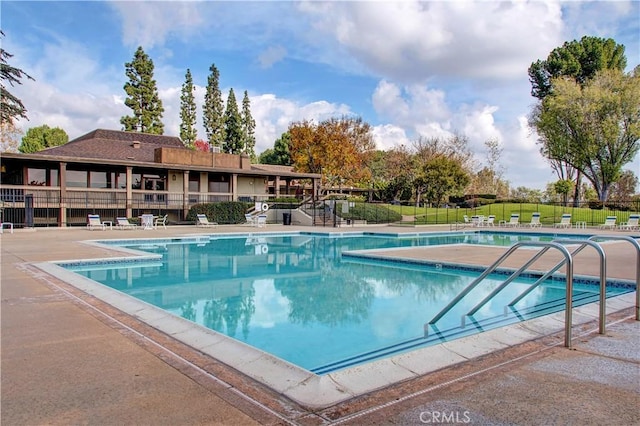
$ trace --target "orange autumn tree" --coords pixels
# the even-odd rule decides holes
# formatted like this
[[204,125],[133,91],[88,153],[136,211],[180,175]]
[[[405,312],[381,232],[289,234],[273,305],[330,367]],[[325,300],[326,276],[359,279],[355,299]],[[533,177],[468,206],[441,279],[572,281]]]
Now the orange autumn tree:
[[291,136],[291,157],[296,171],[322,174],[323,186],[338,187],[354,186],[359,187],[366,187],[371,180],[370,164],[375,150],[375,144],[372,137],[371,126],[360,118],[344,117],[327,119],[318,124],[306,120],[301,122],[292,123],[288,130]]

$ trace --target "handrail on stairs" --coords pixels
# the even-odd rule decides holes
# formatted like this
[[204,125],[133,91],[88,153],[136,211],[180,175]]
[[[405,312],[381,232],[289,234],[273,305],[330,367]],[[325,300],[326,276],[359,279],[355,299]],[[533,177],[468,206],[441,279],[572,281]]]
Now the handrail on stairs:
[[[429,322],[424,324],[424,330],[425,338],[428,334],[429,326],[433,326],[438,321],[489,275],[493,272],[513,253],[522,247],[542,247],[547,249],[554,248],[562,253],[565,258],[563,264],[567,263],[567,272],[565,276],[566,284],[565,326],[564,343],[564,347],[571,347],[572,306],[573,280],[573,261],[572,256],[568,249],[558,242],[550,242],[522,241],[514,244],[499,258],[491,265],[477,278],[464,289],[444,308]],[[532,263],[531,260],[526,263]],[[533,257],[541,256],[541,254]]]
[[640,244],[637,239],[629,236],[611,235],[595,235],[588,238],[593,241],[597,240],[621,240],[630,242],[636,249],[637,253],[636,266],[636,290],[635,313],[635,319],[640,322]]

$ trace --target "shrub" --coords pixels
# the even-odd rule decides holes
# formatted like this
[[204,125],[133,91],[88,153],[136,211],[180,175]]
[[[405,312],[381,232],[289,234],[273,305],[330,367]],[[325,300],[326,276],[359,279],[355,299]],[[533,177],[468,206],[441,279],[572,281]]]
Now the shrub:
[[254,204],[243,202],[217,202],[215,203],[204,203],[193,205],[187,215],[187,220],[195,222],[197,214],[204,214],[212,221],[214,221],[220,224],[238,224],[246,222],[245,215],[246,211]]
[[365,220],[369,223],[388,223],[400,221],[403,216],[399,213],[390,209],[384,205],[373,204],[369,203],[357,203],[352,207],[350,207],[348,213],[342,213],[341,209],[338,204],[337,211],[337,215],[343,219],[360,220]]

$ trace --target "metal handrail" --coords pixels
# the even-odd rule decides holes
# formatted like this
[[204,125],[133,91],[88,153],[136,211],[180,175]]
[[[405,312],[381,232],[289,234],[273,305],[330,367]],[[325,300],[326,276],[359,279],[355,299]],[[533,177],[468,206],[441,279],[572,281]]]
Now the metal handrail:
[[635,247],[637,251],[636,270],[636,289],[635,316],[637,321],[640,321],[640,243],[634,238],[629,236],[607,235],[594,235],[588,239],[594,241],[600,239],[617,240],[621,240],[630,242]]
[[491,265],[476,279],[464,289],[444,308],[431,320],[423,325],[425,337],[427,336],[429,327],[434,325],[438,321],[489,275],[496,270],[498,266],[514,252],[521,247],[534,247],[555,248],[563,254],[567,265],[566,282],[565,330],[564,341],[564,347],[571,347],[572,306],[573,280],[573,261],[571,253],[561,244],[554,242],[547,242],[525,241],[516,243]]

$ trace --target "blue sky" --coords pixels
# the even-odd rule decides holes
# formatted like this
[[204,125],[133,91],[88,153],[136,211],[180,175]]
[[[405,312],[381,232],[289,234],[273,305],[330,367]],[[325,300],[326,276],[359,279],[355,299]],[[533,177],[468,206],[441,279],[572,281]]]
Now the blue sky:
[[[133,1],[38,2],[2,0],[0,7],[3,49],[14,55],[10,62],[35,78],[9,90],[24,101],[30,121],[19,121],[23,130],[43,124],[62,127],[72,139],[96,128],[120,129],[120,117],[131,112],[124,104],[124,63],[132,60],[136,48],[141,45],[154,62],[157,85],[164,104],[165,135],[179,135],[179,94],[188,67],[196,85],[196,101],[201,104],[211,63],[220,70],[220,84],[224,97],[232,87],[239,101],[247,90],[256,124],[257,153],[269,149],[291,122],[306,119],[319,121],[332,116],[355,115],[372,124],[378,148],[387,149],[400,144],[409,146],[419,137],[448,136],[455,132],[467,135],[480,168],[486,157],[485,140],[500,140],[505,178],[514,186],[543,189],[547,183],[557,179],[539,152],[535,137],[525,123],[535,99],[531,97],[527,69],[534,60],[545,59],[552,49],[584,35],[612,38],[625,46],[629,70],[640,62],[640,1],[579,2],[529,1],[500,2],[484,1],[354,1],[303,2]],[[640,176],[640,159],[624,167]],[[206,140],[199,109],[197,136]]]

